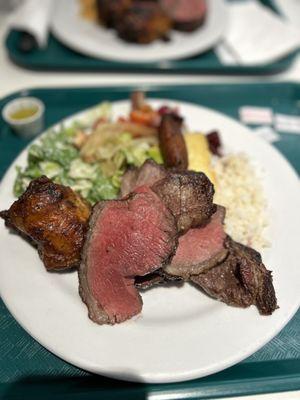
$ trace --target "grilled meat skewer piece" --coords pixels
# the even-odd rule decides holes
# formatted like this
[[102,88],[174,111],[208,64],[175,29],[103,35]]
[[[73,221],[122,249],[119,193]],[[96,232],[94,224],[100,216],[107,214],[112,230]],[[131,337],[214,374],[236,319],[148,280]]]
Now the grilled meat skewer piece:
[[187,150],[184,138],[182,132],[182,124],[183,120],[179,116],[172,114],[165,114],[162,118],[158,131],[160,147],[164,162],[165,166],[169,168],[173,168],[179,170],[186,170],[188,167],[188,157]]

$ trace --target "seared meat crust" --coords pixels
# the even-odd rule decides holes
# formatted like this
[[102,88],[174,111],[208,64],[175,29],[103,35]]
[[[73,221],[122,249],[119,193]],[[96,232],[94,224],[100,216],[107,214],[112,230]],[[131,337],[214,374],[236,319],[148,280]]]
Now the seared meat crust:
[[188,157],[187,150],[184,138],[182,132],[182,126],[183,120],[179,116],[172,114],[165,114],[163,116],[158,130],[160,147],[164,162],[165,166],[169,168],[175,168],[179,170],[186,170],[188,166]]
[[263,315],[270,315],[277,307],[277,301],[272,281],[272,276],[271,272],[267,270],[262,261],[260,254],[252,249],[236,242],[228,237],[226,246],[230,252],[226,260],[204,273],[195,276],[191,276],[190,280],[200,287],[212,297],[222,301],[229,305],[241,307],[247,307],[253,304],[256,305],[259,311]]
[[212,215],[216,211],[216,207],[213,203],[214,188],[212,184],[205,174],[201,172],[185,171],[186,172],[170,173],[167,177],[156,182],[151,188],[162,200],[171,211],[177,222],[177,229],[181,234],[191,228],[197,227],[207,222]]
[[80,262],[82,248],[87,227],[87,223],[91,210],[89,204],[78,195],[71,188],[56,184],[51,181],[47,177],[43,176],[32,181],[22,196],[16,201],[12,205],[9,210],[0,212],[0,215],[5,221],[8,226],[24,234],[35,242],[38,248],[39,254],[45,266],[49,270],[60,270],[77,266]]
[[144,44],[150,43],[157,39],[165,38],[171,27],[171,21],[164,11],[161,7],[160,4],[152,1],[142,1],[144,2],[134,1],[131,6],[126,12],[122,18],[120,18],[116,24],[116,28],[119,36],[129,42]]

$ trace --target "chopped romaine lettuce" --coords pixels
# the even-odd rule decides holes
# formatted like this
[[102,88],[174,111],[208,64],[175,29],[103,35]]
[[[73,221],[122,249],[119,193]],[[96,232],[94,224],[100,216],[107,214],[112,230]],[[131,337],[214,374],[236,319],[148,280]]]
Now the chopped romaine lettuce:
[[96,203],[100,199],[107,200],[111,199],[115,199],[117,196],[119,191],[119,187],[117,188],[113,185],[111,179],[103,177],[97,179],[97,184],[93,186],[88,195],[87,198],[92,204]]
[[111,103],[107,102],[102,102],[94,107],[88,112],[84,114],[84,116],[80,118],[80,123],[82,123],[86,125],[89,125],[94,122],[102,118],[106,120],[110,120],[112,115],[112,108]]
[[89,164],[81,160],[81,158],[76,158],[70,163],[69,174],[70,177],[76,180],[77,179],[89,179],[87,180],[94,181],[97,177],[98,172],[99,174],[99,166],[96,164]]
[[47,176],[50,179],[52,179],[57,176],[62,172],[62,167],[57,163],[50,161],[41,161],[38,165],[42,174]]
[[87,123],[91,126],[96,119],[103,118],[109,119],[111,115],[111,107],[108,102],[96,107],[87,115],[72,125],[67,127],[62,125],[58,129],[50,131],[43,136],[38,143],[31,145],[28,152],[28,162],[25,169],[17,168],[17,175],[14,185],[14,194],[19,197],[25,190],[32,179],[45,175],[57,183],[69,186],[80,194],[88,201],[93,204],[103,199],[112,199],[118,197],[122,176],[128,165],[139,166],[149,157],[160,163],[163,161],[155,138],[132,138],[131,134],[126,132],[115,135],[106,132],[107,139],[103,140],[97,149],[97,160],[92,163],[85,162],[81,157],[80,150],[74,146],[75,138],[79,130],[87,129]]
[[158,146],[152,146],[148,151],[148,158],[149,158],[153,159],[156,163],[161,164],[163,164],[163,159],[160,150]]

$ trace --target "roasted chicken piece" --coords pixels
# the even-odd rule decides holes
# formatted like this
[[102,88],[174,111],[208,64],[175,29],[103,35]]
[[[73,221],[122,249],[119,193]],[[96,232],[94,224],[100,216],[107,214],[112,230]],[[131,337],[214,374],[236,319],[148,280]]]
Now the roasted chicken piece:
[[105,26],[113,28],[119,20],[123,18],[124,14],[130,7],[132,3],[132,0],[96,0],[96,5],[98,16],[99,21],[105,25]]
[[39,254],[45,266],[49,270],[61,270],[74,267],[78,265],[80,261],[83,243],[91,210],[89,204],[78,195],[71,188],[56,184],[44,176],[32,181],[22,196],[16,201],[12,205],[9,210],[0,212],[0,216],[5,220],[7,226],[12,228],[34,241],[38,248]]
[[160,4],[152,1],[134,1],[131,7],[126,12],[116,25],[116,30],[121,38],[129,42],[144,44],[150,43],[157,39],[166,39],[171,26],[171,21],[164,11],[161,7]]

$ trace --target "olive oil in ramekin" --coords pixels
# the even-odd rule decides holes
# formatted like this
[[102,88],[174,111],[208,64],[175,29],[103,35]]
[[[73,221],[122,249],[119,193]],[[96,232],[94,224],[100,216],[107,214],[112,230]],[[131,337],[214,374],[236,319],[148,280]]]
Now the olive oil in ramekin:
[[34,106],[30,106],[32,107],[22,108],[10,114],[11,119],[16,120],[20,120],[29,118],[33,116],[37,113],[38,109],[38,107]]

